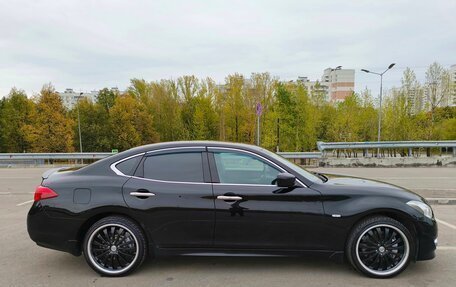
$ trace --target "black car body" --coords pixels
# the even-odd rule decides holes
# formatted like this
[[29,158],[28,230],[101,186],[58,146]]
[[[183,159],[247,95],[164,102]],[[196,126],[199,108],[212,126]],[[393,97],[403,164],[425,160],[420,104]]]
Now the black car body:
[[[42,195],[37,198],[29,212],[27,222],[29,235],[38,245],[79,255],[83,252],[90,266],[101,274],[115,276],[125,275],[141,264],[147,253],[154,256],[169,255],[222,255],[226,254],[249,255],[286,255],[290,256],[317,255],[338,259],[346,258],[357,269],[370,276],[379,277],[391,277],[402,271],[410,261],[425,260],[435,257],[437,226],[432,211],[423,198],[402,188],[385,183],[355,178],[318,175],[307,172],[275,154],[255,146],[222,142],[170,142],[137,147],[76,170],[59,169],[46,172],[41,183]],[[127,257],[120,249],[129,246]],[[379,248],[371,246],[375,238]]]

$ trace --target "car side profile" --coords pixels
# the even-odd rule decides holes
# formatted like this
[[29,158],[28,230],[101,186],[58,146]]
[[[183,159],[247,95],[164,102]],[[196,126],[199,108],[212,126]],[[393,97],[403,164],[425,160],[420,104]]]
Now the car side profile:
[[399,187],[380,182],[357,178],[333,176],[311,173],[271,152],[255,146],[224,142],[194,141],[188,142],[171,142],[142,146],[114,155],[78,169],[53,169],[43,174],[41,185],[35,190],[35,200],[28,214],[27,225],[30,238],[41,246],[84,256],[89,266],[103,276],[124,276],[138,268],[147,257],[182,255],[303,256],[315,255],[349,262],[355,269],[368,276],[380,278],[392,277],[403,271],[411,261],[434,259],[437,242],[437,226],[432,209],[421,196]]

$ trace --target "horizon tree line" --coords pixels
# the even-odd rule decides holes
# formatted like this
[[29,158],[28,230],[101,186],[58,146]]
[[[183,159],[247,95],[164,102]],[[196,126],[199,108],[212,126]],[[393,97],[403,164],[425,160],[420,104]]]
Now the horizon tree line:
[[[39,93],[29,98],[23,90],[13,88],[7,96],[0,100],[0,152],[79,152],[78,115],[79,110],[83,151],[92,152],[109,151],[113,149],[125,150],[140,145],[164,141],[189,140],[215,140],[240,142],[254,144],[256,140],[256,104],[261,103],[263,112],[260,118],[261,146],[270,150],[293,151],[315,151],[317,141],[376,141],[377,131],[378,109],[370,92],[366,89],[360,93],[354,93],[342,102],[332,103],[323,100],[320,94],[309,93],[304,85],[298,82],[283,82],[267,73],[252,73],[249,80],[237,73],[228,75],[223,85],[217,85],[212,78],[199,79],[193,75],[155,81],[147,81],[143,79],[132,79],[127,90],[123,93],[105,88],[101,90],[95,102],[82,98],[72,110],[66,109],[52,84],[45,84]],[[382,140],[456,140],[456,107],[439,107],[454,89],[449,80],[449,73],[438,64],[433,62],[426,74],[426,83],[420,84],[412,70],[408,68],[404,71],[401,87],[390,89],[382,109]],[[421,99],[425,94],[428,98],[426,107]]]

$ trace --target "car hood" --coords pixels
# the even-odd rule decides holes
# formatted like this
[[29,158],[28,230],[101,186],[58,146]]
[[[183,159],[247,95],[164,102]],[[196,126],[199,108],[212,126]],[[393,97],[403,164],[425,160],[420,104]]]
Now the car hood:
[[322,193],[333,193],[331,192],[342,194],[346,193],[364,195],[387,196],[399,197],[408,200],[424,200],[421,196],[405,188],[395,185],[380,181],[362,178],[329,174],[324,174],[329,180],[314,187]]

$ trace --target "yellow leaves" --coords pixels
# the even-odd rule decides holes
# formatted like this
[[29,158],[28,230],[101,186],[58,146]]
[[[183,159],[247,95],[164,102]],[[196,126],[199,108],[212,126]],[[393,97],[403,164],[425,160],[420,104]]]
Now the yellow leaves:
[[153,120],[151,115],[146,110],[144,105],[133,97],[129,95],[124,95],[116,98],[115,105],[109,110],[109,118],[112,135],[113,146],[121,150],[125,150],[140,145],[153,143],[158,141],[159,139],[153,128]]
[[73,121],[67,114],[59,96],[50,84],[44,86],[39,95],[33,122],[31,125],[26,127],[29,140],[31,141],[32,151],[37,152],[70,152],[74,151],[73,144],[74,131],[73,130]]

